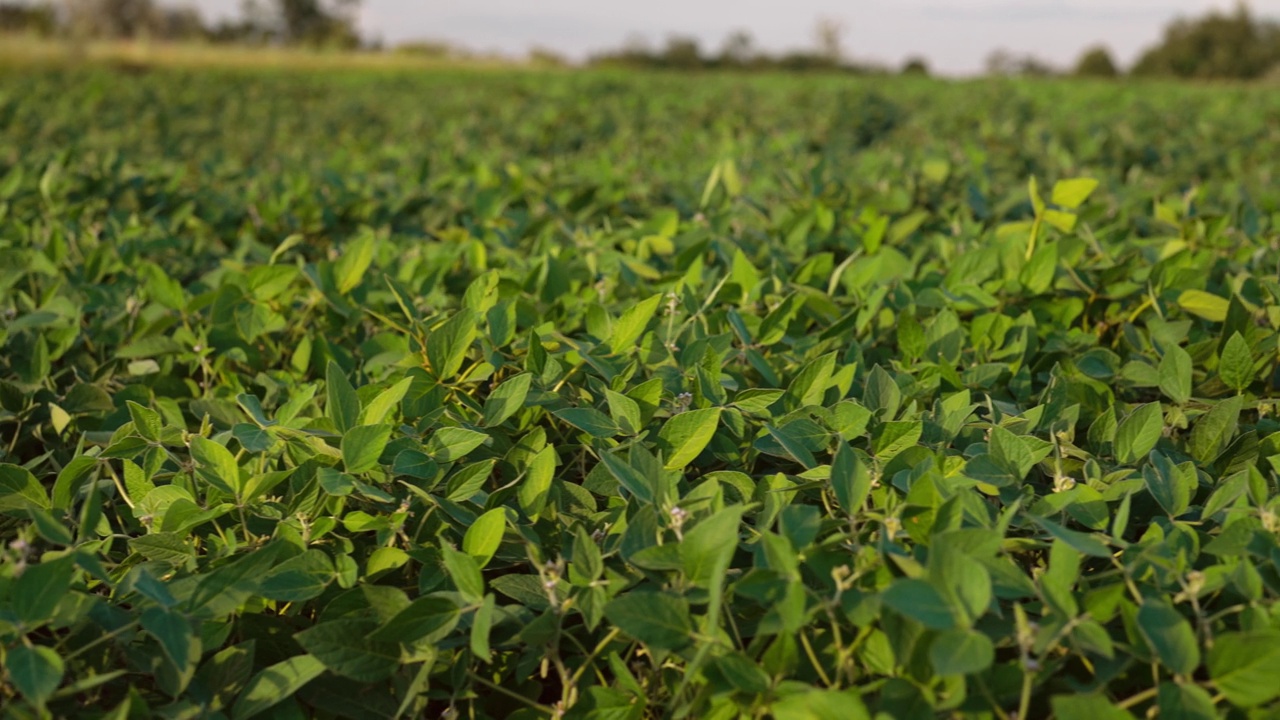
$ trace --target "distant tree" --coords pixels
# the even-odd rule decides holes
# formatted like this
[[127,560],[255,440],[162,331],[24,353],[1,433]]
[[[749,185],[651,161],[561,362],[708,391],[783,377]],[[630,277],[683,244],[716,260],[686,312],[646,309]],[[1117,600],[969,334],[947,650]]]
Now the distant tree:
[[191,40],[209,37],[209,31],[201,14],[194,6],[166,6],[157,7],[151,21],[153,34],[159,37],[170,40]]
[[0,33],[27,33],[43,37],[51,36],[56,32],[58,24],[57,16],[53,7],[47,3],[32,3],[9,0],[0,2]]
[[1280,62],[1280,24],[1256,18],[1242,1],[1231,14],[1213,11],[1197,19],[1180,18],[1165,28],[1161,42],[1146,51],[1134,66],[1133,73],[1137,75],[1164,75],[1189,78],[1251,79],[1261,77]]
[[68,27],[76,37],[133,38],[147,33],[155,18],[157,8],[151,0],[64,0],[64,16]]
[[193,6],[176,6],[158,3],[154,0],[64,0],[62,4],[62,27],[74,37],[94,37],[127,39],[143,37],[176,40],[208,36],[208,31],[200,14]]
[[704,64],[697,39],[687,36],[672,35],[668,38],[661,56],[661,64],[670,68],[687,70],[700,68]]
[[243,11],[247,22],[252,26],[264,29],[269,34],[285,44],[330,45],[353,47],[359,44],[360,38],[356,28],[356,16],[361,0],[266,0],[266,5],[260,0],[244,0]]
[[528,59],[530,64],[541,67],[554,68],[567,67],[569,63],[565,56],[553,50],[543,47],[532,47],[528,53]]
[[1101,77],[1114,78],[1120,74],[1116,65],[1109,51],[1104,46],[1096,46],[1085,51],[1078,60],[1073,71],[1074,75],[1084,77]]
[[843,56],[843,39],[846,29],[844,24],[839,20],[824,16],[817,21],[814,32],[815,41],[818,54],[833,64],[839,64]]
[[905,75],[928,76],[931,74],[927,61],[923,57],[915,56],[908,59],[902,67],[901,74]]
[[985,62],[986,71],[988,75],[1001,76],[1032,76],[1041,77],[1055,74],[1056,70],[1048,63],[1031,55],[1017,55],[1007,50],[997,49],[988,55]]
[[888,74],[885,69],[844,61],[841,43],[842,26],[832,20],[821,20],[816,31],[819,49],[796,51],[780,55],[771,55],[757,50],[750,35],[743,31],[735,32],[728,37],[719,51],[713,55],[703,55],[696,38],[678,35],[671,35],[662,49],[654,50],[640,37],[631,35],[621,48],[594,54],[586,61],[589,66],[603,66],[678,70],[685,71],[703,68],[736,68],[759,71],[807,72],[812,71],[838,71],[862,74]]
[[272,34],[269,28],[249,18],[242,17],[234,19],[224,19],[206,29],[206,36],[215,43],[260,44],[269,40]]
[[652,50],[647,39],[641,35],[633,33],[628,35],[620,49],[594,54],[589,58],[588,63],[594,65],[628,67],[657,67],[661,65],[659,54]]
[[722,66],[733,67],[746,67],[755,59],[756,53],[754,40],[748,31],[739,30],[730,34],[726,39],[721,49],[718,60]]
[[997,76],[1008,76],[1016,73],[1016,57],[1010,52],[1003,49],[997,49],[990,52],[985,58],[984,65],[986,74]]

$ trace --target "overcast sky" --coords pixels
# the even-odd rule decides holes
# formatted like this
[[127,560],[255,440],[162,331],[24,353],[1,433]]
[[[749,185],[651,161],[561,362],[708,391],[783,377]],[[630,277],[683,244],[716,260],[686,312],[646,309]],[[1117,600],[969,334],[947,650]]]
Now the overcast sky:
[[[1157,40],[1165,23],[1180,15],[1196,15],[1213,8],[1232,9],[1233,0],[645,0],[636,3],[624,0],[362,0],[361,30],[390,43],[413,39],[450,40],[477,50],[522,54],[532,46],[545,46],[579,60],[592,52],[621,46],[629,37],[639,37],[658,47],[672,32],[696,36],[706,51],[718,48],[726,35],[739,28],[750,32],[760,47],[771,51],[812,47],[815,22],[825,16],[839,21],[847,28],[845,46],[851,57],[896,65],[912,55],[925,56],[936,71],[951,74],[979,72],[988,53],[996,47],[1035,55],[1060,65],[1069,65],[1085,47],[1099,42],[1109,47],[1123,64],[1132,61],[1144,46]],[[217,17],[237,13],[241,0],[194,0],[208,16]],[[1254,0],[1250,5],[1258,14],[1280,17],[1280,0]]]

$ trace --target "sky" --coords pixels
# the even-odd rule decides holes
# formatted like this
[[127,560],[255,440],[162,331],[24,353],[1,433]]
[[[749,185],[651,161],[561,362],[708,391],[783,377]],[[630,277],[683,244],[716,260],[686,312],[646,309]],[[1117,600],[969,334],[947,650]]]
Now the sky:
[[[1212,9],[1231,10],[1234,0],[642,0],[364,0],[359,20],[362,32],[391,44],[414,39],[446,40],[477,51],[521,55],[534,46],[549,48],[579,61],[593,52],[619,47],[630,38],[639,38],[658,48],[672,33],[696,37],[705,51],[716,51],[730,32],[748,30],[761,50],[780,51],[812,47],[816,22],[821,18],[832,18],[845,28],[844,50],[853,59],[897,66],[911,56],[923,56],[937,73],[956,75],[978,73],[991,50],[1002,48],[1018,54],[1029,53],[1060,66],[1070,66],[1084,48],[1101,43],[1123,64],[1131,63],[1143,49],[1158,40],[1164,25],[1175,17],[1198,15]],[[194,4],[212,19],[237,13],[241,0],[194,0]],[[1280,18],[1280,0],[1253,0],[1249,6],[1260,15]]]

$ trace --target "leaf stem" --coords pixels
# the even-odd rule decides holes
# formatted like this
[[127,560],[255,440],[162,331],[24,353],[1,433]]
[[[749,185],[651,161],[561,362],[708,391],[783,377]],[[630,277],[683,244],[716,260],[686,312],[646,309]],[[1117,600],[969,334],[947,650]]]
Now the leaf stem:
[[807,634],[802,631],[799,634],[799,638],[807,656],[823,683],[828,687],[834,687],[832,682],[822,667],[808,639]]
[[583,661],[579,668],[575,671],[570,679],[571,684],[576,685],[586,670],[605,648],[610,643],[619,636],[621,631],[615,627],[603,638]]
[[1120,709],[1126,709],[1132,707],[1156,696],[1158,692],[1158,687],[1151,687],[1130,697],[1116,703],[1114,706]]
[[556,714],[556,710],[549,706],[539,703],[483,678],[468,669],[467,674],[469,678],[492,690],[523,703],[532,708],[542,713],[553,716]]

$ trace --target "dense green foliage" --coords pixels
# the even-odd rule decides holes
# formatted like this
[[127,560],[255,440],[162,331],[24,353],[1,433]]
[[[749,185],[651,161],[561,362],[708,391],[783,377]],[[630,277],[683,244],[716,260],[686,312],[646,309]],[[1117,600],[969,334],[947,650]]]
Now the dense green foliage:
[[1251,12],[1246,3],[1240,2],[1232,13],[1211,11],[1200,17],[1178,19],[1166,26],[1160,42],[1145,51],[1131,69],[1134,75],[1165,76],[1188,78],[1256,79],[1280,68],[1280,22],[1259,17]]
[[1109,51],[1103,46],[1096,46],[1084,52],[1078,60],[1071,74],[1082,77],[1109,78],[1117,77],[1120,73]]
[[596,75],[202,75],[53,74],[0,77],[0,705],[12,717],[570,717],[986,718],[1275,717],[1280,686],[1280,615],[1277,382],[1280,100],[1259,91],[1143,85]]

